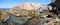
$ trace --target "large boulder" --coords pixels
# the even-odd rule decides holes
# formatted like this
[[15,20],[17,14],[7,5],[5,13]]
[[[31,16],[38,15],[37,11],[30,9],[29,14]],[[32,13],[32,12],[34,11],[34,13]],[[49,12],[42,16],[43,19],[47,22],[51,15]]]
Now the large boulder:
[[0,10],[0,21],[3,22],[7,21],[9,18],[8,11],[2,10]]

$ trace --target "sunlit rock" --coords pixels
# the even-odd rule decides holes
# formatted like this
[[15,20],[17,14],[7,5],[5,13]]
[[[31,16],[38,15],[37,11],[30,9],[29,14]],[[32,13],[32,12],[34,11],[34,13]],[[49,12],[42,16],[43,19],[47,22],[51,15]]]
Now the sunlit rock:
[[9,18],[9,17],[8,13],[9,15],[8,11],[2,10],[0,10],[0,19],[1,17],[0,21],[4,22],[8,20]]
[[10,13],[13,15],[11,17],[13,18],[13,22],[15,22],[21,24],[25,23],[27,20],[31,18],[37,16],[35,17],[39,16],[40,18],[40,14],[38,10],[41,6],[42,7],[40,4],[28,3],[23,3],[23,4],[16,6],[12,8],[11,7]]

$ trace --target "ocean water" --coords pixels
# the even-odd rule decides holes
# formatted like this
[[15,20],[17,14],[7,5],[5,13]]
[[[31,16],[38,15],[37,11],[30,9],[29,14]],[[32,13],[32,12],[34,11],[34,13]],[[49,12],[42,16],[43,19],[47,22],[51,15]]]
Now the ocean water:
[[0,8],[0,10],[10,10],[12,8]]

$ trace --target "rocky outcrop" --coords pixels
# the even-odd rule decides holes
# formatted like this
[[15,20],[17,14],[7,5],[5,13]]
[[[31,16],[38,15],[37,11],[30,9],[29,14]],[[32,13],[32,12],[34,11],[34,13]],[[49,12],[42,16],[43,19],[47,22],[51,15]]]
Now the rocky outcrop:
[[[39,4],[29,3],[24,3],[15,7],[11,8],[10,13],[14,16],[11,18],[15,19],[12,21],[18,23],[22,24],[26,22],[26,20],[30,19],[30,18],[39,16],[40,18],[40,14],[38,10],[41,6],[43,9],[43,6]],[[20,20],[19,21],[19,19],[20,19]]]
[[[40,7],[45,8],[43,6],[39,4],[29,3],[25,3],[18,6],[14,7],[10,10],[10,14],[11,13],[16,16],[19,15],[24,15],[22,14],[28,15],[28,13],[33,12],[33,11],[37,13],[38,13],[38,10]],[[15,14],[16,13],[18,14]]]
[[[60,20],[57,20],[58,17],[57,17],[57,15],[53,15],[53,13],[48,11],[48,9],[47,8],[48,6],[43,6],[39,4],[34,4],[34,3],[23,3],[24,4],[19,5],[12,8],[11,8],[11,10],[9,10],[9,12],[10,14],[8,15],[8,12],[3,10],[3,11],[0,11],[0,21],[4,20],[4,21],[8,20],[9,22],[2,23],[5,25],[6,23],[10,25],[23,25],[24,24],[24,25],[56,25],[56,24],[59,24],[60,22],[57,21],[60,21]],[[10,16],[11,18],[7,17]],[[51,6],[48,7],[51,8]],[[41,13],[39,11],[41,11]],[[49,9],[52,10],[52,9]],[[9,19],[9,20],[8,19]],[[11,20],[11,21],[10,20]]]

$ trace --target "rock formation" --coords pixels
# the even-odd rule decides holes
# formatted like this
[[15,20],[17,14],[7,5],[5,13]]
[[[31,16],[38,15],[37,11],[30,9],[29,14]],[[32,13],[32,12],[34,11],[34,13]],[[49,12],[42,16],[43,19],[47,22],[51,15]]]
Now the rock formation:
[[4,10],[0,10],[0,16],[1,20],[0,21],[4,22],[8,20],[9,18],[8,12]]
[[[38,10],[40,7],[44,7],[43,6],[39,4],[29,3],[26,3],[19,5],[15,7],[11,8],[10,13],[15,17],[11,17],[15,19],[13,20],[14,22],[22,24],[26,22],[26,20],[30,19],[31,18],[37,16],[35,17],[39,16],[40,18],[40,14]],[[19,21],[19,19],[20,19],[20,20]]]

